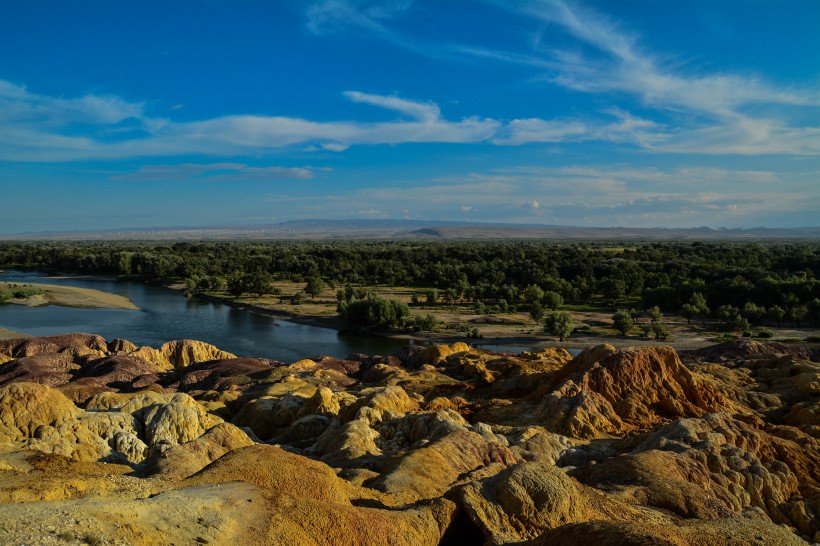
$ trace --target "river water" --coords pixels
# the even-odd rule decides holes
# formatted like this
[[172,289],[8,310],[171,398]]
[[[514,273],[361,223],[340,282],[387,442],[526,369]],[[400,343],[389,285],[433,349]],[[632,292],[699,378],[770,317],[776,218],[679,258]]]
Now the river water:
[[[225,304],[186,297],[179,292],[164,287],[133,282],[81,277],[50,277],[34,272],[0,271],[0,282],[53,284],[95,289],[124,296],[134,302],[141,310],[99,309],[84,309],[54,306],[28,307],[8,304],[0,305],[0,327],[38,336],[43,336],[74,332],[99,334],[108,340],[121,337],[136,344],[158,347],[169,340],[194,339],[203,341],[240,356],[263,357],[290,362],[307,357],[326,355],[342,358],[352,353],[391,355],[408,342],[379,337],[356,337],[339,335],[336,330],[300,324],[235,309]],[[488,345],[484,348],[499,350],[527,350],[526,346],[515,348]]]

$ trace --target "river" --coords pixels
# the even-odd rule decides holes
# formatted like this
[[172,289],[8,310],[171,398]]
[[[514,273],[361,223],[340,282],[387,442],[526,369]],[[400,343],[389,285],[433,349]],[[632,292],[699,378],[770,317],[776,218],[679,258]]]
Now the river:
[[[50,277],[36,272],[0,271],[0,281],[22,283],[40,283],[90,288],[128,297],[141,310],[99,309],[85,309],[53,306],[29,307],[8,304],[0,305],[0,327],[39,336],[76,332],[99,334],[108,340],[121,337],[137,344],[158,347],[167,341],[179,339],[194,339],[203,341],[240,356],[263,357],[290,362],[307,357],[326,355],[342,358],[352,353],[377,354],[392,354],[408,342],[382,337],[356,337],[339,335],[336,330],[300,324],[235,309],[230,306],[197,298],[187,298],[179,292],[164,287],[135,282],[83,277]],[[499,350],[525,350],[526,346],[517,348],[488,345],[484,348]]]

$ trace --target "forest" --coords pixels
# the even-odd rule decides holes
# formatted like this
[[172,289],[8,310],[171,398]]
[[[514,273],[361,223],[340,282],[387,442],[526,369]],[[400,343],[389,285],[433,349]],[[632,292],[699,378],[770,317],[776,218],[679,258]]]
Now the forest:
[[706,315],[728,321],[741,316],[753,324],[788,322],[797,327],[808,321],[816,325],[820,319],[820,243],[808,242],[656,242],[615,244],[611,242],[391,242],[373,241],[271,242],[30,242],[0,243],[0,267],[78,274],[109,275],[152,282],[185,281],[191,292],[225,289],[234,294],[265,293],[271,281],[281,279],[339,287],[404,286],[430,289],[445,302],[472,302],[477,306],[554,306],[557,296],[567,305],[655,308],[693,318]]

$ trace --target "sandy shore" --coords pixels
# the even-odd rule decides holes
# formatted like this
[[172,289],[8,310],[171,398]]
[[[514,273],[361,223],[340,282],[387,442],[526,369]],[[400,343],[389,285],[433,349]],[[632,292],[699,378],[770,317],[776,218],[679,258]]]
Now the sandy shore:
[[0,340],[13,339],[32,337],[28,334],[23,333],[3,328],[0,328]]
[[[34,296],[29,298],[9,300],[7,303],[29,306],[37,306],[54,305],[66,307],[89,308],[106,308],[136,310],[140,309],[130,300],[122,296],[93,289],[56,285],[26,283],[28,285],[45,290],[45,295]],[[10,283],[0,282],[0,290],[8,288],[17,283]]]

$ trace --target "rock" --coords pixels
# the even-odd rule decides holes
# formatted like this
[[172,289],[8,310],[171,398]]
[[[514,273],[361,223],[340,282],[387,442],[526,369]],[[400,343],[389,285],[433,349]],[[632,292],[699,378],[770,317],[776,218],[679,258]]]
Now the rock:
[[28,338],[9,340],[0,340],[0,351],[16,358],[26,357],[44,353],[53,353],[66,352],[74,356],[78,356],[86,354],[94,354],[100,356],[107,354],[108,346],[105,340],[99,335],[74,333],[64,335]]
[[148,450],[147,444],[140,438],[144,436],[143,427],[139,420],[129,413],[115,412],[84,412],[78,416],[78,420],[84,424],[89,431],[106,441],[111,449],[121,454],[131,463],[141,463],[146,457]]
[[[802,497],[808,499],[820,495],[820,444],[814,439],[798,433],[794,436],[800,443],[773,436],[725,414],[709,414],[700,419],[682,419],[661,427],[647,436],[627,457],[640,457],[641,453],[656,450],[675,453],[681,456],[665,457],[656,468],[668,465],[666,472],[678,473],[672,484],[653,483],[653,479],[644,477],[650,495],[668,507],[677,506],[679,511],[706,514],[705,509],[681,508],[682,501],[690,504],[704,501],[682,483],[689,482],[708,492],[728,510],[739,512],[749,508],[759,508],[776,523],[785,523],[797,526],[805,535],[812,536],[820,530],[816,519],[802,517],[802,513],[814,510],[803,501],[793,501],[802,488]],[[626,461],[633,466],[641,466],[645,461]],[[684,495],[673,490],[684,487]],[[674,500],[675,495],[688,497]],[[623,471],[614,475],[630,475]],[[792,520],[792,512],[797,516]]]
[[166,441],[173,445],[188,442],[197,438],[209,428],[221,422],[219,418],[208,414],[194,399],[183,393],[162,396],[162,402],[142,405],[146,398],[133,398],[120,411],[131,413],[142,423],[145,434],[145,443],[150,446],[159,442]]
[[376,442],[378,433],[370,427],[369,422],[363,419],[355,419],[340,426],[337,421],[336,426],[330,425],[326,430],[308,450],[308,454],[321,456],[321,460],[329,465],[341,467],[366,465],[373,457],[381,455],[381,451]]
[[4,441],[22,441],[32,437],[37,429],[43,426],[57,426],[74,420],[80,411],[74,404],[59,392],[44,385],[29,383],[15,383],[4,387],[0,387],[0,438]]
[[[791,544],[820,539],[820,455],[818,409],[820,370],[814,350],[743,341],[716,350],[685,353],[683,363],[672,349],[657,346],[619,350],[602,344],[572,358],[562,349],[515,355],[472,350],[465,346],[411,347],[399,357],[314,357],[289,365],[264,359],[219,357],[219,350],[207,344],[180,341],[159,350],[95,336],[71,335],[0,342],[0,353],[10,356],[0,369],[0,465],[0,543],[223,544],[589,544]],[[282,447],[253,443],[261,438]]]
[[674,349],[667,347],[645,347],[616,350],[610,346],[602,345],[583,352],[564,368],[553,382],[554,390],[546,394],[540,406],[535,409],[535,415],[546,421],[548,428],[572,436],[582,438],[597,438],[609,435],[621,435],[634,428],[647,429],[658,423],[679,417],[698,416],[710,411],[743,411],[720,394],[716,388],[705,379],[694,374],[681,363]]
[[563,526],[546,532],[536,539],[521,544],[527,546],[577,545],[582,546],[593,544],[597,546],[687,546],[695,544],[699,546],[753,546],[760,545],[805,546],[805,542],[788,530],[769,522],[738,518],[729,518],[716,520],[688,520],[678,523],[665,525],[646,522],[622,522],[592,521]]
[[470,350],[469,346],[462,342],[458,342],[451,345],[431,345],[427,347],[409,346],[404,348],[402,352],[398,355],[400,360],[410,369],[416,369],[426,364],[433,365],[437,365],[444,362],[447,357],[456,353],[465,352]]
[[477,434],[467,431],[456,431],[430,444],[415,450],[398,460],[391,469],[386,471],[372,482],[372,486],[392,496],[397,502],[403,504],[438,497],[445,493],[462,475],[493,464],[497,465],[499,470],[516,462],[515,456],[504,446],[488,443]]
[[148,475],[159,475],[167,479],[188,477],[201,470],[230,451],[255,444],[241,429],[228,423],[221,423],[213,427],[197,438],[188,442],[170,448],[146,461],[144,472]]
[[341,416],[343,420],[356,419],[364,419],[372,424],[387,418],[398,417],[407,413],[417,410],[419,406],[419,402],[409,396],[405,390],[397,386],[389,386],[370,389],[362,391],[363,397],[356,403],[346,408]]
[[175,368],[183,368],[190,365],[190,364],[215,360],[234,359],[238,357],[230,353],[220,350],[214,346],[200,341],[192,340],[177,340],[168,342],[161,346],[159,350],[163,357]]
[[281,493],[329,503],[350,504],[348,488],[347,484],[337,476],[329,466],[283,450],[273,446],[259,444],[240,448],[229,452],[186,480],[186,484],[222,483],[232,481],[243,481],[271,489],[275,489]]
[[174,388],[188,392],[203,390],[216,390],[220,391],[242,386],[252,382],[251,375],[271,370],[283,364],[281,362],[258,358],[235,358],[224,360],[215,360],[190,364],[181,370],[179,380],[172,384]]
[[298,416],[313,415],[334,416],[338,414],[341,408],[340,404],[338,400],[330,389],[326,387],[321,387],[316,390],[316,393],[301,406]]
[[589,512],[585,500],[576,487],[574,481],[561,470],[544,461],[517,463],[489,478],[471,483],[461,488],[458,494],[458,503],[484,534],[488,544],[503,544],[536,538],[546,530],[585,520]]
[[74,363],[71,354],[65,353],[47,352],[49,353],[38,353],[31,356],[25,356],[0,364],[0,385],[5,385],[16,382],[30,382],[53,386],[63,385],[71,381],[74,376],[72,372],[77,370],[81,367]]
[[246,426],[252,429],[257,436],[264,440],[269,440],[281,432],[283,428],[288,427],[296,420],[302,406],[309,399],[286,392],[283,396],[273,397],[265,396],[252,401],[245,405],[232,420],[233,424],[241,427]]

